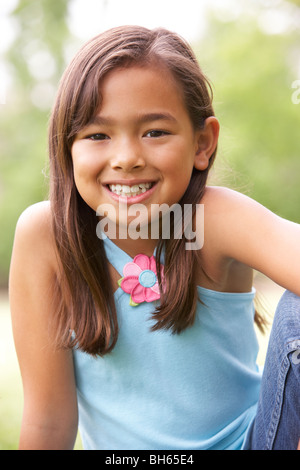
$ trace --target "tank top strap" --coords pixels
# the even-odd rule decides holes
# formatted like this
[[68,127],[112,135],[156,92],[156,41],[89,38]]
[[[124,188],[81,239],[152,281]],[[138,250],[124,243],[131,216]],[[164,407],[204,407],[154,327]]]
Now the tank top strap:
[[115,244],[111,239],[106,236],[102,237],[106,254],[108,260],[111,264],[118,272],[122,277],[122,275],[124,266],[129,262],[132,262],[133,260],[130,256]]
[[[109,238],[103,233],[102,238],[107,258],[110,263],[118,272],[122,277],[123,273],[123,269],[126,264],[133,261],[133,258],[125,252],[119,247]],[[164,264],[164,248],[160,258],[162,264]],[[154,258],[156,255],[156,250],[157,252],[156,246],[153,253]]]

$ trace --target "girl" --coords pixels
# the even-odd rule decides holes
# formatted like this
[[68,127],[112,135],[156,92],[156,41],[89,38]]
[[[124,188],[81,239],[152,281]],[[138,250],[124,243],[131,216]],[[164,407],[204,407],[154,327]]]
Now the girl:
[[[84,447],[90,449],[215,449],[296,448],[300,434],[299,407],[299,361],[300,337],[299,304],[300,226],[276,216],[249,198],[225,188],[205,186],[216,153],[219,125],[212,108],[210,88],[189,46],[175,34],[162,29],[151,30],[131,26],[115,28],[92,39],[79,51],[62,78],[50,123],[50,201],[31,206],[21,216],[17,224],[10,276],[11,307],[15,340],[23,381],[25,402],[20,441],[20,449],[72,449],[77,432],[78,420]],[[277,314],[263,381],[256,364],[257,344],[253,324],[254,316],[252,278],[252,269],[259,270],[290,291],[282,300]],[[175,218],[170,217],[170,235],[165,235],[160,212],[152,213],[152,207],[173,209],[174,205],[191,213],[190,232],[199,240],[198,249],[187,249],[186,222],[183,217],[175,236]],[[114,237],[108,238],[106,230],[109,223],[115,227]],[[159,227],[159,238],[151,236],[154,221]],[[205,219],[197,217],[204,207]],[[141,213],[136,223],[136,207]]]

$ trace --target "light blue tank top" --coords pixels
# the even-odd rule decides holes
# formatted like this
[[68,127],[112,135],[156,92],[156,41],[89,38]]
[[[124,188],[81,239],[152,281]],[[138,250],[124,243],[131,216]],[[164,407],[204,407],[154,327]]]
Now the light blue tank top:
[[[248,293],[224,293],[197,287],[203,304],[198,302],[195,324],[176,336],[165,330],[150,332],[153,322],[151,315],[155,307],[154,303],[143,302],[137,306],[129,305],[129,295],[119,287],[114,294],[117,309],[120,331],[117,343],[113,351],[102,358],[95,358],[77,349],[73,350],[79,409],[79,427],[84,448],[104,450],[158,450],[162,449],[185,450],[218,450],[243,448],[247,432],[255,416],[261,379],[261,374],[256,363],[258,345],[254,329],[254,309],[253,302],[255,291]],[[104,242],[108,260],[122,276],[123,266],[133,260],[107,237]]]

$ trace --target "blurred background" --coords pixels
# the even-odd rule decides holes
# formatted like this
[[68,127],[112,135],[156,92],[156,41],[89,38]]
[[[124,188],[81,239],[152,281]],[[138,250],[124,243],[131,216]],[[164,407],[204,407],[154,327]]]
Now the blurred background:
[[[21,212],[29,205],[47,198],[48,185],[47,156],[47,125],[57,86],[64,68],[81,45],[92,36],[111,27],[123,24],[139,24],[150,28],[164,26],[181,34],[192,44],[203,70],[212,82],[214,93],[214,106],[221,125],[221,132],[218,156],[210,181],[236,189],[254,198],[281,216],[300,223],[300,6],[300,0],[155,0],[149,2],[136,0],[0,0],[0,422],[0,450],[16,449],[22,412],[22,388],[13,342],[7,294],[9,266],[16,222]],[[266,308],[271,316],[282,290],[258,274],[255,284],[266,300]],[[259,336],[261,347],[259,362],[263,363],[267,338]],[[81,449],[79,440],[75,447]]]

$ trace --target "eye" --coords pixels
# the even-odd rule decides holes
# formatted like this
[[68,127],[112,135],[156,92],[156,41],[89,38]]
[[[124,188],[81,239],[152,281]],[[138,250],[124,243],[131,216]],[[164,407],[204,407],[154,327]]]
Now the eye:
[[105,134],[101,133],[97,133],[95,134],[89,135],[85,138],[93,141],[100,141],[109,139],[109,137]]
[[147,137],[156,138],[163,137],[167,135],[169,135],[169,133],[165,131],[161,130],[151,130],[144,135]]

